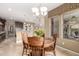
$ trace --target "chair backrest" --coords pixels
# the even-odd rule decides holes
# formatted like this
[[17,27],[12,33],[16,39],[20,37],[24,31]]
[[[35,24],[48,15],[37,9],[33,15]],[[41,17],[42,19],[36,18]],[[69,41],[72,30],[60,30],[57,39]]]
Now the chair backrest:
[[43,38],[35,37],[36,36],[32,37],[28,37],[28,41],[30,46],[38,47],[42,47],[43,45]]
[[28,44],[28,36],[26,32],[22,32],[22,35],[23,43]]
[[55,50],[57,38],[57,34],[53,34],[53,38],[54,44],[54,50]]

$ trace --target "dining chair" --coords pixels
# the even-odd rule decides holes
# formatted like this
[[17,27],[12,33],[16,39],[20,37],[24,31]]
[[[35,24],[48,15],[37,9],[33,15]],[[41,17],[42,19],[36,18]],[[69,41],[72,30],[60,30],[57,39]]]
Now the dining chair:
[[22,57],[24,54],[25,51],[26,53],[26,55],[30,55],[30,51],[28,41],[28,34],[26,32],[22,32],[22,36],[23,42],[23,50]]
[[43,39],[43,38],[32,36],[34,37],[28,37],[28,39],[29,45],[32,51],[31,54],[31,56],[43,56],[44,48],[43,42],[44,44]]
[[56,51],[55,51],[57,38],[57,34],[53,34],[53,37],[51,38],[46,38],[44,39],[49,41],[50,40],[52,41],[48,43],[50,44],[46,45],[45,43],[44,49],[44,53],[45,55],[45,51],[50,51],[50,49],[53,53],[55,57],[56,55]]
[[52,45],[54,55],[56,56],[56,49],[55,51],[56,47],[57,38],[57,34],[53,34],[53,38],[54,42],[53,47]]

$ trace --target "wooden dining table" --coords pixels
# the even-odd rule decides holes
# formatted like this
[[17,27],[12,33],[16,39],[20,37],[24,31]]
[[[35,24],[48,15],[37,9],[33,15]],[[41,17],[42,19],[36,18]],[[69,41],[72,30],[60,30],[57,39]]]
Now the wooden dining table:
[[[39,39],[39,42],[38,39],[33,39],[34,37],[28,37],[28,40],[32,40],[31,43],[28,44],[31,45],[32,49],[34,48],[35,50],[32,50],[33,53],[36,55],[38,54],[34,53],[34,51],[38,50],[37,48],[40,47],[41,43],[39,43],[40,39]],[[47,48],[47,50],[49,50],[48,48],[54,44],[54,42],[52,38],[48,38],[46,37],[46,38],[44,38],[44,42],[41,40],[41,42],[43,42],[43,47],[41,46],[41,49],[44,49]],[[36,40],[35,42],[34,40]],[[36,47],[36,50],[35,47]],[[40,52],[40,49],[39,52]],[[30,42],[30,41],[29,41]],[[33,47],[34,46],[34,47]]]
[[[44,38],[44,48],[46,48],[53,45],[54,43],[53,39],[48,37]],[[30,38],[29,36],[28,38]]]

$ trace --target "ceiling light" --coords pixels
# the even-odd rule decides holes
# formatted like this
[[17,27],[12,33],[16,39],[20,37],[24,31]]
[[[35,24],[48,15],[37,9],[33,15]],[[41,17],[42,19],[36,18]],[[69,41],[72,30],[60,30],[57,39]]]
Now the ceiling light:
[[35,7],[33,7],[32,10],[33,14],[37,16],[41,15],[46,16],[47,14],[47,7],[40,7],[39,9]]
[[34,13],[37,15],[35,16],[39,16],[39,12]]
[[12,8],[8,8],[8,11],[12,11]]
[[45,12],[47,11],[47,7],[40,7],[40,11]]
[[47,12],[41,12],[41,15],[46,16],[47,14]]
[[40,22],[35,24],[39,27],[42,27],[43,25],[41,22],[40,24],[41,16],[46,16],[47,14],[47,7],[38,7],[40,8],[33,7],[32,10],[34,17],[35,15],[37,19],[38,18],[39,21],[37,22]]
[[34,7],[33,9],[32,7],[32,12],[39,12],[38,8]]

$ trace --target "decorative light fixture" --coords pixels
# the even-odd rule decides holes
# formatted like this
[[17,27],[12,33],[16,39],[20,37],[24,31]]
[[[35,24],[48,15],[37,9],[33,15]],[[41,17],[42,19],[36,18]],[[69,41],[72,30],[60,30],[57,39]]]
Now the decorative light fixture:
[[39,28],[42,27],[43,24],[39,21],[41,21],[41,16],[43,16],[43,17],[47,15],[47,7],[33,7],[32,10],[33,14],[38,20],[38,22],[36,22],[36,26]]
[[43,7],[37,8],[38,7],[34,7],[32,8],[32,12],[33,12],[35,16],[40,16],[38,15],[46,16],[47,14],[47,7]]

